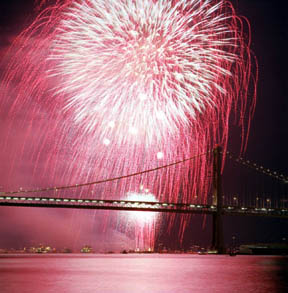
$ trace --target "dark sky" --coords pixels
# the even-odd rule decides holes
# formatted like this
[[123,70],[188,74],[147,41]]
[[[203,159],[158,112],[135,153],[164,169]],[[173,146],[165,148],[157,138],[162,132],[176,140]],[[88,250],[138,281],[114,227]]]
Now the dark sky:
[[246,157],[272,169],[278,170],[287,174],[288,170],[287,161],[288,138],[287,83],[287,18],[285,14],[285,1],[255,0],[245,1],[239,0],[239,13],[246,16],[250,21],[252,34],[252,43],[251,47],[258,59],[259,71],[259,77],[256,112],[251,127],[251,129]]
[[[288,175],[288,127],[287,70],[287,32],[286,1],[264,0],[232,0],[238,15],[243,15],[249,20],[251,27],[251,48],[257,57],[259,69],[259,75],[256,111],[251,126],[248,146],[245,156],[251,160],[273,170]],[[13,39],[31,20],[35,14],[33,10],[33,0],[10,0],[0,3],[0,57]],[[288,232],[284,221],[275,220],[271,221],[260,219],[234,219],[232,225],[230,220],[226,222],[227,242],[233,233],[238,233],[244,239],[248,241],[265,241],[271,239],[276,241]],[[24,213],[30,214],[30,220],[26,220],[19,227],[15,217],[9,215],[16,214],[17,210],[10,208],[0,208],[0,240],[0,247],[19,242],[20,247],[25,237],[22,229],[25,225],[25,232],[30,226],[33,237],[38,242],[37,233],[41,233],[42,227],[54,235],[48,228],[49,220],[43,222],[35,222],[40,211],[36,209],[31,212],[28,208]],[[68,244],[70,240],[67,230],[71,216],[70,212],[63,212],[61,216],[53,211],[46,211],[52,220],[55,216],[54,224],[60,223],[56,238],[61,239],[61,243],[65,243],[62,236],[65,230]],[[195,223],[201,228],[193,228],[200,237],[207,240],[207,234],[210,228],[210,222],[208,218],[206,228],[203,233],[200,223],[203,219],[198,219]],[[239,151],[239,146],[233,143],[233,134],[229,147],[235,152]],[[87,222],[90,216],[81,212],[79,216],[80,221]],[[12,222],[7,226],[4,222],[8,223],[9,216]],[[67,222],[63,214],[70,218]]]

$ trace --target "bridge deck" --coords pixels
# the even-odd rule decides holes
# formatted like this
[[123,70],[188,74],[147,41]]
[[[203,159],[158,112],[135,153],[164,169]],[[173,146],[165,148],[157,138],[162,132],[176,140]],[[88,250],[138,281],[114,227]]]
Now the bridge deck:
[[[136,211],[178,213],[201,214],[212,214],[217,212],[217,206],[213,205],[203,204],[170,203],[166,202],[152,202],[138,201],[116,200],[90,199],[62,198],[41,197],[7,196],[0,196],[0,206],[36,207],[48,208],[93,209],[111,210]],[[288,209],[284,208],[264,208],[236,206],[229,205],[231,206],[223,206],[220,212],[224,215],[243,215],[264,216],[284,218],[288,218]]]

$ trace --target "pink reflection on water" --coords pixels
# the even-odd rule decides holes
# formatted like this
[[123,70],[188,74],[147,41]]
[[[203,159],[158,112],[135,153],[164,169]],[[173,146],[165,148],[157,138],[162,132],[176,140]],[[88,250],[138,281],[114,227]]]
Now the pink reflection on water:
[[[257,292],[261,293],[280,292],[281,283],[277,276],[279,269],[278,261],[282,258],[270,256],[239,256],[235,257],[221,256],[174,255],[114,255],[49,255],[0,258],[0,275],[1,293],[24,292],[34,293],[43,292],[129,292],[210,292]],[[283,293],[285,289],[282,283]]]

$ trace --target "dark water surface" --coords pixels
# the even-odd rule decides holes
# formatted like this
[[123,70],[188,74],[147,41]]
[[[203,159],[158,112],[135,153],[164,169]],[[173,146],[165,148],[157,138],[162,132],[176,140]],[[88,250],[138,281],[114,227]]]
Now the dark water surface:
[[0,293],[25,292],[29,293],[56,292],[136,292],[210,292],[257,292],[261,293],[288,292],[285,282],[285,258],[270,256],[235,256],[237,257],[210,255],[160,255],[156,254],[146,255],[123,255],[119,254],[107,255],[100,254],[90,255],[77,254],[63,255],[57,254],[53,255],[0,255]]

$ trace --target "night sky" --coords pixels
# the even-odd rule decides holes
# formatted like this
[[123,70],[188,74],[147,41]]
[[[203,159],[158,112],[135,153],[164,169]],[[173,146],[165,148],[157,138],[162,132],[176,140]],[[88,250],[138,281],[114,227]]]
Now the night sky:
[[[263,0],[236,0],[232,2],[238,15],[246,16],[251,26],[251,48],[258,60],[259,74],[256,111],[251,125],[248,146],[244,156],[254,162],[288,176],[288,127],[287,76],[287,28],[285,1]],[[99,249],[115,249],[130,245],[129,240],[121,233],[109,230],[100,234],[95,235],[92,231],[96,221],[100,219],[104,213],[82,212],[61,211],[23,208],[11,208],[1,207],[0,212],[0,248],[12,246],[19,247],[41,242],[49,242],[56,246],[69,246],[74,241],[73,245],[77,248],[78,239],[80,244],[97,241]],[[225,239],[228,244],[233,234],[237,236],[239,243],[250,242],[280,241],[284,237],[288,238],[287,222],[278,220],[234,217],[236,218],[226,219],[224,225],[226,234]],[[0,56],[1,58],[15,37],[33,18],[36,14],[33,10],[33,1],[11,0],[0,4]],[[196,243],[207,245],[210,240],[211,219],[208,217],[204,219],[198,216],[193,216],[191,224],[191,230],[187,231],[184,240],[185,245]],[[232,131],[228,149],[239,155],[239,133]],[[172,247],[177,247],[177,240],[165,236],[162,230],[159,241],[170,243]],[[75,217],[77,217],[77,225],[73,225]],[[0,72],[4,70],[2,65]],[[2,95],[0,99],[6,99]],[[41,217],[43,213],[47,217]]]

